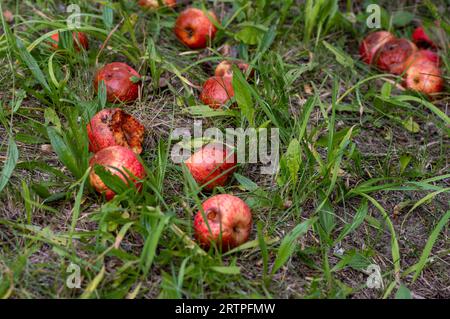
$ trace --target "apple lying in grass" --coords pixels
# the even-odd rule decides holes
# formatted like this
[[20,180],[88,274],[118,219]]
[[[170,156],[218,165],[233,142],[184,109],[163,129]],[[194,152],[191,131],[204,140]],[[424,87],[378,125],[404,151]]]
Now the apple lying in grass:
[[415,56],[421,56],[429,60],[437,65],[440,65],[441,63],[440,57],[439,56],[436,52],[426,49],[422,50],[419,50],[416,54]]
[[[228,76],[232,76],[233,74],[232,65],[236,65],[245,76],[249,68],[248,64],[242,61],[231,61],[225,60],[227,61],[223,61],[216,67],[215,72],[215,76],[219,76],[221,77]],[[250,76],[251,76],[255,73],[252,69]]]
[[217,143],[213,143],[205,146],[191,156],[185,163],[196,182],[200,185],[204,185],[205,190],[211,191],[218,186],[225,186],[236,168],[236,154],[228,146]]
[[208,14],[199,9],[193,8],[188,8],[181,13],[176,21],[174,31],[176,36],[183,44],[192,49],[200,49],[204,48],[208,45],[208,41],[213,40],[217,31],[217,29],[214,24],[210,19],[218,21],[216,16],[212,11],[208,11]]
[[94,88],[97,93],[99,85],[102,81],[106,84],[107,101],[111,103],[129,103],[134,101],[138,98],[140,86],[141,78],[138,72],[125,63],[119,62],[114,62],[106,65],[97,72],[94,79]]
[[252,214],[250,209],[244,201],[239,198],[232,195],[222,194],[211,197],[202,204],[202,209],[196,213],[194,224],[195,237],[202,247],[208,249],[214,241],[224,251],[238,246],[246,242],[249,238],[252,226]]
[[406,39],[400,38],[402,39],[393,39],[388,41],[383,44],[377,52],[375,58],[375,62],[378,68],[384,71],[394,74],[400,74],[404,73],[406,66],[405,64],[408,58],[417,52],[417,48],[414,43]]
[[[90,165],[92,169],[90,173],[90,183],[98,193],[104,194],[106,199],[110,200],[114,198],[115,194],[112,190],[107,187],[101,179],[95,172],[94,167],[96,165],[102,166],[114,175],[119,176],[127,184],[128,180],[132,181],[138,190],[141,188],[141,183],[136,179],[142,179],[146,176],[145,169],[138,159],[136,154],[131,150],[122,146],[112,146],[103,149],[96,153],[90,160]],[[132,175],[128,174],[128,170]]]
[[390,32],[384,31],[376,31],[378,32],[373,32],[364,38],[359,47],[359,51],[361,58],[364,62],[368,64],[372,64],[377,51],[383,46],[386,42],[396,38]]
[[107,147],[118,145],[131,149],[134,153],[139,154],[142,152],[142,144],[144,136],[144,126],[135,118],[131,115],[118,108],[113,109],[104,109],[95,115],[87,126],[87,132],[89,140],[89,150],[95,153]]
[[405,86],[409,89],[420,92],[427,95],[440,92],[442,91],[444,84],[441,71],[438,64],[430,59],[430,58],[419,51],[419,52],[409,58],[406,63],[408,66],[404,76]]
[[168,7],[172,7],[176,6],[176,0],[139,0],[138,3],[139,6],[146,9],[156,9],[160,7],[160,5],[163,5]]
[[423,27],[421,26],[415,29],[412,35],[412,39],[413,41],[418,47],[423,48],[436,48],[436,45],[426,33]]
[[[72,34],[73,40],[73,44],[74,48],[76,51],[80,51],[80,45],[86,50],[90,49],[89,48],[89,42],[87,37],[85,33],[81,32],[73,32]],[[59,33],[56,33],[51,36],[52,42],[51,40],[51,44],[54,49],[58,49],[59,47]]]
[[213,76],[205,81],[203,85],[201,95],[200,93],[200,98],[203,103],[209,106],[214,109],[217,109],[225,105],[234,95],[234,90],[232,84],[232,77],[227,76],[223,77],[217,76]]

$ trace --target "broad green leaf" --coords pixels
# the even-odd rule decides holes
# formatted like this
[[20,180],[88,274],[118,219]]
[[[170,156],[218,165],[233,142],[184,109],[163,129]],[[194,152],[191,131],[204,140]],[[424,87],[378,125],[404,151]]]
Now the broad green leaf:
[[233,77],[232,82],[236,101],[243,115],[248,121],[251,127],[254,127],[254,115],[255,111],[253,103],[251,90],[248,83],[245,79],[241,71],[235,66],[233,66]]
[[241,270],[241,268],[237,266],[214,266],[210,268],[212,270],[219,273],[229,275],[239,275]]
[[407,287],[402,284],[401,283],[396,293],[395,298],[396,299],[412,299],[411,292]]
[[7,184],[16,166],[19,156],[19,152],[16,144],[13,138],[10,136],[8,140],[8,147],[6,157],[6,161],[3,167],[2,172],[0,176],[0,192],[2,191]]

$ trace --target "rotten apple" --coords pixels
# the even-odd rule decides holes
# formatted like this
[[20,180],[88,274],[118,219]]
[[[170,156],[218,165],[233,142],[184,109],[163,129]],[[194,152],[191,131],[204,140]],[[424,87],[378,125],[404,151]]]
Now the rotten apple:
[[420,92],[427,95],[440,92],[442,91],[444,84],[441,71],[437,63],[430,60],[430,58],[423,54],[418,53],[408,59],[407,64],[408,66],[404,76],[404,80],[405,86],[409,89]]
[[[89,48],[89,42],[87,37],[85,33],[81,32],[73,32],[72,34],[73,40],[73,44],[74,48],[76,51],[80,51],[80,45],[86,50],[90,49]],[[54,49],[58,49],[59,47],[59,33],[56,33],[51,36],[52,42],[51,40],[51,44]]]
[[144,126],[135,118],[131,115],[118,108],[113,109],[104,109],[95,115],[87,126],[87,132],[89,140],[89,151],[95,153],[107,147],[118,145],[131,149],[134,153],[139,154],[142,152],[142,146],[144,135]]
[[394,74],[400,74],[404,73],[406,66],[405,64],[408,58],[417,52],[417,48],[415,44],[408,40],[403,38],[398,39],[393,39],[386,42],[380,48],[376,54],[375,61],[378,68],[384,71]]
[[373,32],[364,38],[359,47],[359,51],[361,58],[364,62],[371,65],[378,49],[388,41],[396,38],[390,32],[384,31],[376,31],[378,32]]
[[217,31],[217,29],[212,21],[213,20],[218,21],[216,16],[211,10],[206,13],[199,9],[193,8],[188,8],[181,13],[176,21],[174,31],[176,36],[183,44],[192,49],[200,49],[205,48],[208,44],[208,42],[213,40]]
[[139,0],[138,3],[139,6],[146,9],[155,9],[159,8],[161,4],[168,7],[175,7],[176,5],[176,0]]
[[202,247],[208,249],[214,241],[224,251],[238,246],[246,242],[249,238],[252,226],[252,214],[250,209],[244,201],[239,198],[232,195],[224,194],[220,194],[207,199],[202,205],[201,210],[197,212],[194,221],[194,225],[195,237]]
[[[248,64],[242,61],[230,61],[227,60],[223,61],[216,67],[215,72],[215,76],[219,76],[221,77],[228,76],[232,76],[233,74],[232,65],[236,65],[244,75],[246,75],[249,68]],[[254,73],[254,71],[252,70],[250,74],[251,77]]]
[[111,173],[120,177],[127,184],[128,180],[132,181],[137,189],[140,190],[141,186],[141,180],[146,176],[145,169],[133,151],[123,146],[112,146],[103,149],[98,152],[91,158],[90,163],[91,169],[90,176],[90,183],[99,194],[104,194],[106,199],[110,200],[114,198],[115,194],[112,190],[107,187],[101,179],[95,172],[94,167],[96,165],[102,166]]
[[97,93],[98,91],[98,86],[102,81],[105,83],[108,103],[129,103],[134,101],[138,98],[139,94],[141,77],[137,71],[125,63],[119,62],[114,62],[106,65],[98,71],[94,78],[94,88]]
[[204,185],[205,190],[211,191],[218,186],[225,186],[236,168],[236,154],[230,148],[225,145],[217,143],[211,143],[213,144],[208,144],[193,154],[185,163],[195,181],[200,185]]
[[226,77],[214,76],[205,81],[203,85],[201,95],[200,93],[200,98],[203,103],[210,106],[212,109],[217,109],[225,105],[234,95],[234,90],[232,84],[232,77],[224,76]]

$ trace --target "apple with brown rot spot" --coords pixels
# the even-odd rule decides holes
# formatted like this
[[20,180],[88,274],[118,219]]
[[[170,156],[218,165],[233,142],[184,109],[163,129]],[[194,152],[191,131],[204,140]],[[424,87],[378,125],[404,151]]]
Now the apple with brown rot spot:
[[225,145],[218,143],[212,143],[206,145],[196,152],[188,159],[185,162],[186,165],[194,179],[199,185],[204,185],[204,190],[211,191],[218,186],[225,186],[236,168],[236,155],[232,149]]
[[[87,37],[85,33],[81,32],[73,32],[72,35],[74,48],[76,51],[80,51],[80,45],[86,50],[90,49],[89,48],[89,42]],[[51,36],[52,42],[51,40],[51,44],[54,49],[58,49],[59,47],[59,33],[56,33]]]
[[[128,179],[132,181],[137,189],[140,190],[142,186],[140,180],[146,177],[145,169],[134,152],[126,147],[120,146],[112,146],[103,149],[96,153],[90,160],[91,171],[89,176],[92,187],[100,194],[104,194],[106,199],[110,200],[114,198],[116,194],[106,186],[99,176],[95,172],[94,165],[99,165],[103,167],[113,174],[120,177],[125,183],[128,183]],[[128,170],[132,175],[128,174]]]
[[390,73],[399,75],[405,72],[406,66],[405,64],[408,58],[417,52],[417,48],[415,44],[410,41],[406,39],[400,38],[402,39],[393,39],[388,41],[382,45],[380,49],[376,52],[375,62],[378,68],[384,71],[388,71]]
[[208,199],[202,204],[202,208],[198,211],[194,219],[194,224],[195,238],[203,248],[208,249],[214,243],[224,251],[234,248],[246,242],[249,238],[252,226],[252,214],[250,209],[246,203],[236,196],[225,194],[219,194]]
[[386,31],[376,31],[378,32],[373,32],[366,36],[360,44],[359,51],[361,58],[364,62],[368,64],[372,64],[377,51],[383,45],[388,41],[396,38],[390,32]]
[[114,62],[106,65],[97,72],[94,78],[94,88],[97,93],[99,85],[102,81],[105,83],[107,96],[107,101],[111,103],[130,103],[136,100],[139,95],[141,77],[137,71],[125,63],[119,62]]
[[201,101],[212,108],[217,109],[225,105],[234,95],[234,90],[232,84],[232,77],[227,76],[223,77],[217,76],[213,76],[205,81],[203,85],[202,90],[200,96]]
[[208,14],[199,9],[193,8],[189,8],[182,11],[176,21],[174,31],[176,36],[183,44],[192,49],[199,49],[206,48],[208,42],[213,40],[217,31],[216,27],[210,19],[218,21],[216,16],[212,11],[208,11]]
[[113,109],[105,109],[97,113],[91,120],[87,127],[87,132],[89,140],[89,151],[95,153],[107,147],[118,145],[131,149],[134,153],[139,154],[142,152],[142,146],[145,128],[136,118],[129,114],[118,108]]

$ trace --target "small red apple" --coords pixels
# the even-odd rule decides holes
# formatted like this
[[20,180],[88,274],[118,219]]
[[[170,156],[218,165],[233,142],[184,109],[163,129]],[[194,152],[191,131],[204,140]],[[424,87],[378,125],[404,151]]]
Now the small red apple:
[[408,60],[407,63],[408,67],[405,73],[404,78],[405,86],[409,89],[413,90],[429,95],[435,93],[441,92],[444,86],[444,82],[441,71],[439,67],[435,62],[431,61],[428,57],[421,54],[416,54]]
[[138,72],[128,65],[120,62],[114,62],[106,65],[97,72],[94,79],[94,88],[97,93],[100,82],[104,81],[106,88],[108,102],[113,103],[129,103],[134,101],[138,98],[141,78]]
[[246,242],[249,238],[252,226],[252,214],[250,209],[244,201],[237,197],[225,194],[222,194],[211,197],[202,204],[202,209],[197,212],[194,221],[194,226],[195,236],[202,247],[208,249],[213,241],[220,246],[223,251],[236,247]]
[[142,179],[146,176],[145,169],[138,159],[136,154],[130,149],[120,146],[112,146],[103,149],[96,153],[90,160],[90,165],[92,169],[90,173],[90,183],[98,193],[104,194],[107,200],[111,200],[115,195],[115,193],[105,185],[99,176],[95,173],[94,166],[96,164],[104,167],[113,174],[119,176],[123,181],[127,183],[127,178],[133,181],[138,190],[141,188],[141,183],[128,174],[126,171],[127,170],[138,179]]
[[176,21],[174,31],[176,36],[183,44],[192,49],[200,49],[204,48],[208,45],[208,41],[214,39],[217,29],[208,16],[209,16],[217,22],[218,21],[216,16],[212,11],[208,11],[208,15],[201,10],[194,8],[188,8],[181,13]]
[[436,45],[426,33],[423,27],[420,26],[415,29],[412,35],[412,39],[413,41],[418,47],[423,48],[436,48]]
[[423,50],[419,50],[416,54],[416,56],[421,56],[429,60],[437,65],[441,65],[441,61],[439,56],[436,52],[429,50],[425,49]]
[[226,184],[236,168],[236,155],[228,146],[217,143],[213,143],[205,146],[191,156],[185,163],[196,182],[200,185],[205,185],[204,190],[212,191],[215,187],[227,185]]
[[[73,32],[72,34],[73,40],[73,44],[76,51],[80,51],[80,48],[79,44],[86,50],[90,49],[89,48],[89,42],[87,36],[82,32]],[[56,33],[51,36],[52,42],[51,40],[51,44],[54,49],[58,49],[59,47],[59,33]]]
[[359,51],[361,58],[364,62],[371,65],[378,49],[388,41],[396,38],[390,32],[384,31],[376,31],[378,32],[373,32],[364,38],[360,45]]
[[172,7],[176,6],[176,0],[139,0],[138,3],[138,5],[144,8],[149,9],[156,9],[160,7],[160,4],[162,4],[168,7]]
[[[244,75],[246,74],[249,68],[248,64],[242,61],[230,61],[227,60],[223,61],[216,67],[215,72],[215,76],[219,76],[221,77],[228,76],[232,76],[233,74],[232,65],[236,65]],[[252,70],[250,76],[254,75],[254,70]]]
[[400,38],[402,39],[393,39],[386,42],[378,51],[375,58],[376,65],[382,70],[387,71],[393,74],[402,74],[405,70],[405,63],[410,56],[417,52],[417,48],[414,43],[406,39]]
[[94,153],[95,153],[107,147],[117,145],[129,148],[138,155],[142,152],[142,145],[145,127],[135,118],[131,115],[118,108],[113,109],[104,109],[95,115],[87,126],[87,132],[89,140],[89,150]]
[[226,104],[234,95],[234,90],[232,84],[232,77],[225,76],[225,77],[214,76],[208,79],[203,85],[202,91],[200,97],[201,101],[212,108],[217,109]]

